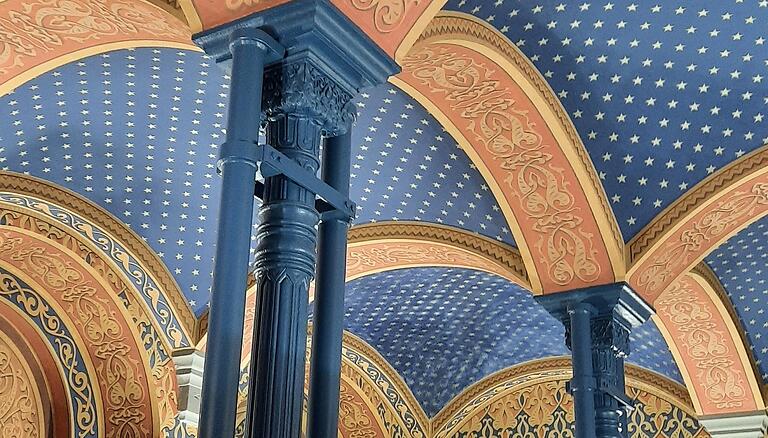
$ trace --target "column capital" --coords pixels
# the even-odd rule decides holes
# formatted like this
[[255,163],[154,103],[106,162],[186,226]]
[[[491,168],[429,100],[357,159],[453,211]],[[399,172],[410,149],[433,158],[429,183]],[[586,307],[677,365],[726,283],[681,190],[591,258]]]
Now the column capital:
[[536,297],[537,301],[564,324],[566,343],[573,356],[573,377],[570,387],[576,401],[578,436],[589,436],[593,434],[598,438],[623,438],[627,436],[627,411],[632,408],[633,402],[625,395],[624,359],[629,353],[629,335],[631,330],[649,319],[653,311],[627,284],[622,282]]
[[536,301],[540,304],[552,315],[566,323],[569,319],[568,314],[570,310],[579,305],[588,305],[595,320],[610,318],[628,330],[638,326],[648,320],[653,313],[653,309],[625,282],[616,283],[539,296],[535,297]]
[[225,67],[230,63],[231,57],[228,46],[234,32],[251,29],[260,29],[267,33],[285,48],[285,60],[289,61],[303,54],[309,56],[327,72],[334,75],[339,83],[355,90],[369,86],[385,83],[389,77],[399,72],[401,68],[344,14],[326,0],[294,0],[198,34],[194,35],[194,41],[218,63],[224,63]]
[[699,421],[713,438],[763,438],[768,430],[768,416],[764,410],[744,413],[732,415],[713,415],[700,417]]

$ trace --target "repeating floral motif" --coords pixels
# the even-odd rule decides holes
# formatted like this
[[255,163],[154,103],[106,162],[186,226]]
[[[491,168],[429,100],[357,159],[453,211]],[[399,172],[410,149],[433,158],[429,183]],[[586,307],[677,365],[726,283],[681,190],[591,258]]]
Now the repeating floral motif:
[[161,11],[141,2],[122,0],[101,1],[97,0],[35,0],[31,1],[18,2],[20,7],[0,13],[0,74],[7,74],[15,68],[25,66],[26,62],[65,48],[69,45],[82,45],[116,37],[124,37],[129,35],[134,37],[151,36],[178,39],[184,38],[186,34],[183,29],[172,25]]
[[37,438],[43,436],[45,432],[44,417],[40,403],[41,399],[33,376],[27,368],[25,359],[16,353],[13,344],[4,336],[0,336],[0,435],[4,438]]
[[[566,377],[561,373],[555,380],[533,380],[481,405],[457,428],[449,436],[456,438],[474,438],[489,437],[510,438],[514,437],[539,438],[571,438],[575,436],[573,430],[574,421],[572,397],[565,390]],[[708,435],[693,417],[680,407],[656,394],[630,386],[627,394],[635,401],[635,408],[631,413],[629,419],[629,430],[631,438],[659,438],[704,437]]]
[[758,181],[747,191],[735,191],[709,211],[699,218],[686,225],[679,238],[665,245],[647,265],[642,265],[638,273],[633,276],[633,284],[648,302],[653,303],[667,286],[692,263],[708,249],[714,246],[729,233],[756,215],[758,210],[768,209],[768,183]]
[[134,359],[131,353],[135,348],[130,341],[107,298],[98,293],[99,288],[61,254],[53,253],[47,248],[23,240],[6,231],[0,234],[0,244],[4,261],[13,264],[38,279],[49,291],[60,299],[67,312],[81,327],[80,331],[96,364],[95,377],[102,389],[107,425],[105,437],[141,437],[150,434],[152,419],[147,417],[149,401],[141,364]]
[[[63,370],[65,382],[73,408],[73,419],[74,435],[78,438],[96,438],[98,434],[98,426],[100,422],[100,410],[96,407],[95,394],[97,390],[93,388],[93,383],[90,375],[84,364],[84,357],[68,328],[46,300],[37,292],[0,267],[0,296],[4,299],[24,312],[45,335],[54,352]],[[10,242],[2,238],[0,242],[0,254],[11,245],[20,243],[19,239]]]
[[87,245],[64,229],[31,215],[0,207],[0,224],[31,231],[48,239],[58,243],[78,254],[84,262],[93,267],[111,286],[115,295],[125,307],[132,322],[137,326],[145,352],[148,364],[151,368],[161,427],[167,426],[172,423],[177,409],[176,379],[167,344],[155,328],[145,307],[138,303],[123,280],[101,256]]
[[[698,385],[697,392],[701,391],[700,399],[703,404],[716,406],[719,412],[744,409],[749,400],[751,393],[747,388],[747,383],[742,372],[735,362],[731,336],[718,327],[711,303],[694,289],[698,288],[689,277],[683,277],[666,289],[656,302],[656,311],[674,333],[678,333],[681,338],[678,345],[685,350],[680,353],[692,360],[696,368],[695,380]],[[755,408],[752,404],[746,408]]]
[[443,94],[453,110],[466,122],[468,131],[474,134],[479,142],[499,161],[499,166],[508,173],[504,182],[519,201],[521,213],[532,221],[531,236],[538,235],[538,239],[530,245],[546,268],[545,273],[554,284],[564,286],[577,279],[588,283],[598,278],[601,272],[593,242],[594,236],[582,230],[583,216],[563,175],[563,170],[552,163],[551,145],[545,144],[541,135],[531,123],[526,112],[492,75],[492,69],[444,44],[422,46],[403,61],[403,70],[433,92]]

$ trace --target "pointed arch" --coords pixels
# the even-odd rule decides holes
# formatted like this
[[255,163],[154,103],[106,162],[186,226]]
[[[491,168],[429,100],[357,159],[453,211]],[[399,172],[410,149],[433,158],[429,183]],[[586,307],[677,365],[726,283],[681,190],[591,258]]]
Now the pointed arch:
[[427,108],[458,141],[484,176],[501,206],[525,261],[534,293],[552,293],[624,280],[625,275],[623,239],[595,170],[573,125],[551,89],[529,61],[509,40],[485,23],[465,14],[441,12],[430,24],[402,62],[403,72],[391,80]]

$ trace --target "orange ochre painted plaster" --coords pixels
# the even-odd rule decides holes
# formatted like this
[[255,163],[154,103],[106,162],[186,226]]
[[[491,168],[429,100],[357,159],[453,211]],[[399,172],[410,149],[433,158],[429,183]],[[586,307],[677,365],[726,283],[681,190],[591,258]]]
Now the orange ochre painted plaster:
[[[422,15],[428,8],[433,0],[331,0],[332,3],[389,55],[394,58],[395,52]],[[193,0],[192,3],[202,25],[202,30],[207,30],[247,16],[251,14],[275,7],[286,3],[291,0]]]
[[654,303],[663,291],[702,260],[713,250],[732,235],[768,213],[768,174],[764,173],[752,177],[728,190],[696,214],[688,218],[656,245],[654,249],[643,258],[639,266],[630,273],[630,285],[649,303]]
[[0,300],[0,330],[15,342],[18,347],[25,346],[26,348],[19,348],[24,355],[30,368],[35,376],[36,382],[44,399],[44,409],[48,410],[46,419],[52,421],[48,424],[53,437],[65,437],[70,435],[70,427],[69,394],[65,389],[61,371],[49,347],[40,335],[20,313],[12,309],[5,303]]
[[[88,354],[98,375],[92,376],[101,388],[101,398],[105,414],[105,436],[110,437],[128,433],[133,430],[148,434],[154,433],[152,403],[153,394],[148,385],[149,376],[144,372],[142,349],[133,336],[132,331],[116,304],[96,278],[75,259],[44,239],[18,232],[12,228],[2,227],[0,231],[0,262],[28,276],[45,288],[46,296],[62,308],[75,323],[73,329],[78,332],[85,345],[80,345]],[[122,334],[119,342],[96,343],[95,339],[105,340],[118,333]],[[125,385],[125,391],[119,391],[119,385]]]
[[175,46],[188,45],[192,48],[190,32],[184,24],[168,13],[157,7],[143,1],[133,0],[62,0],[37,1],[5,0],[0,3],[0,86],[27,74],[30,79],[50,69],[90,54],[102,52],[98,47],[105,46],[112,49],[124,46],[129,48],[131,41],[157,41],[159,46],[164,42]]
[[753,411],[763,408],[755,403],[762,396],[755,393],[747,377],[753,371],[745,369],[744,356],[740,355],[740,347],[736,345],[732,332],[726,324],[724,317],[702,285],[686,274],[663,293],[656,302],[656,313],[663,323],[670,337],[668,341],[675,350],[675,359],[684,363],[679,364],[689,389],[693,391],[694,403],[699,415],[722,414]]
[[371,410],[366,402],[357,389],[345,379],[341,379],[340,386],[340,398],[338,432],[341,437],[346,438],[383,438],[387,436],[382,430],[377,420],[378,415]]
[[[579,215],[576,232],[586,242],[591,242],[591,248],[585,248],[599,269],[597,274],[585,280],[576,276],[565,284],[553,280],[549,274],[547,248],[536,243],[548,238],[537,231],[534,219],[528,216],[523,204],[531,201],[522,197],[512,182],[518,176],[503,168],[501,159],[485,146],[483,141],[473,129],[481,122],[475,118],[465,116],[464,102],[450,101],[446,96],[464,84],[446,84],[444,88],[432,88],[420,78],[414,77],[414,70],[408,67],[409,61],[404,61],[403,71],[398,77],[430,100],[450,121],[470,144],[483,166],[490,172],[490,176],[502,190],[504,199],[498,201],[508,203],[522,235],[514,235],[519,247],[526,246],[531,256],[543,293],[552,293],[609,283],[616,281],[606,245],[602,240],[600,231],[583,188],[565,154],[561,149],[544,119],[531,100],[509,74],[492,60],[474,50],[458,45],[447,43],[432,43],[427,46],[436,53],[443,49],[464,59],[471,59],[488,81],[496,81],[494,89],[483,89],[482,92],[495,93],[496,98],[508,98],[513,100],[515,113],[526,115],[528,123],[526,128],[534,131],[541,137],[542,153],[551,156],[545,165],[550,172],[560,179],[559,189],[569,193],[575,206],[574,213]],[[533,184],[546,184],[551,182],[544,180]],[[468,77],[467,81],[484,78]]]

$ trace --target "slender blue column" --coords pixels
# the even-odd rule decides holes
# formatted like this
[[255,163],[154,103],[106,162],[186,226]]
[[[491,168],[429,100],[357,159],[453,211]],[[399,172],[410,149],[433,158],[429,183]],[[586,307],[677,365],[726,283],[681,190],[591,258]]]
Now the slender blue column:
[[584,303],[580,303],[567,311],[570,317],[570,346],[572,353],[572,362],[573,376],[570,387],[570,391],[574,398],[574,404],[576,428],[578,437],[595,437],[595,381],[592,360],[592,343],[590,325],[592,314],[592,309],[590,305]]
[[199,438],[230,437],[234,435],[240,360],[251,232],[254,203],[253,192],[257,166],[252,150],[258,140],[264,66],[268,60],[280,56],[282,50],[273,39],[258,31],[235,33],[230,46],[232,68],[227,139],[221,150],[219,168],[222,175],[220,214],[209,319],[207,352],[204,369],[199,430]]
[[[344,322],[344,304],[347,234],[350,220],[337,212],[333,212],[322,219],[318,231],[318,261],[315,288],[313,335],[311,359],[307,433],[308,438],[336,437],[338,428],[342,341]],[[351,139],[350,128],[347,133],[327,139],[324,150],[322,174],[323,180],[345,196],[349,195],[350,173]]]
[[[286,48],[285,57],[265,70],[262,104],[267,121],[267,142],[281,154],[269,154],[260,168],[265,177],[256,248],[256,301],[246,430],[249,437],[294,438],[300,437],[305,367],[308,289],[315,271],[316,231],[319,215],[315,208],[316,194],[322,192],[338,200],[315,176],[319,166],[319,147],[323,136],[334,136],[348,127],[353,115],[352,97],[363,87],[382,83],[399,69],[397,65],[354,24],[328,0],[294,0],[250,15],[234,22],[195,36],[195,41],[218,62],[226,62],[228,55],[225,43],[228,34],[239,29],[263,28]],[[232,434],[218,433],[220,437],[228,438]],[[296,164],[307,172],[296,171]]]
[[631,330],[646,321],[653,311],[625,282],[536,297],[537,301],[564,324],[566,329],[566,343],[572,352],[573,377],[568,388],[574,398],[576,418],[576,438],[628,438],[627,417],[633,403],[625,395],[624,378],[624,359],[629,353],[629,334]]

